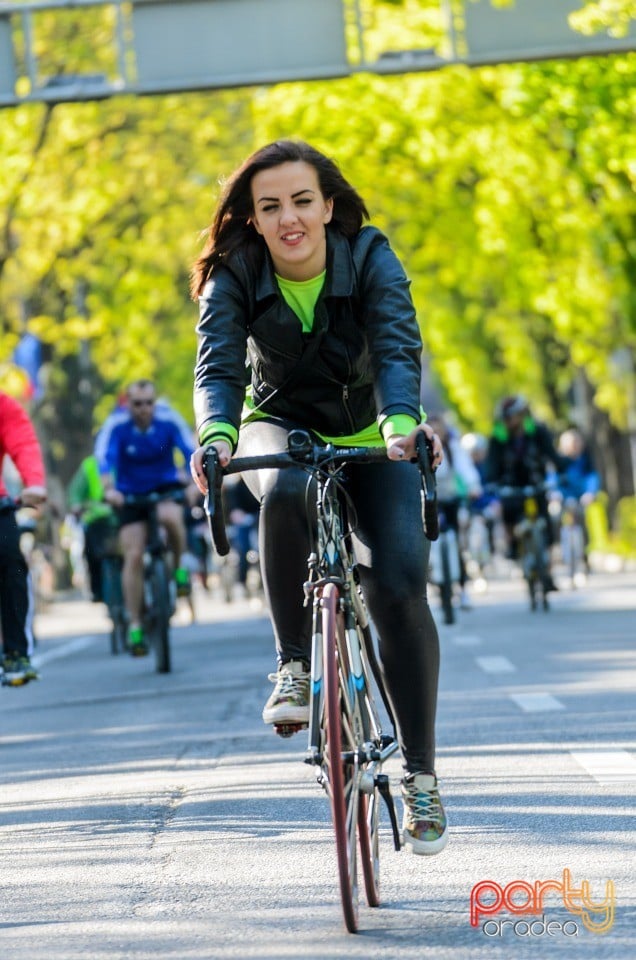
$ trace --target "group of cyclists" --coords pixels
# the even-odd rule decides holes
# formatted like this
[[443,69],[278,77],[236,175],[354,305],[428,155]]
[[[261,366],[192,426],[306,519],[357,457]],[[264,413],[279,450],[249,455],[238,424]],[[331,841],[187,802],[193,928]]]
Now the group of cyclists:
[[433,414],[428,419],[443,441],[445,458],[437,473],[439,508],[445,523],[454,533],[458,551],[457,598],[460,607],[467,609],[472,605],[466,587],[474,575],[483,584],[485,570],[500,554],[508,560],[519,560],[520,544],[519,527],[524,515],[524,491],[534,491],[540,517],[545,518],[546,544],[545,591],[558,590],[551,569],[554,545],[559,542],[561,521],[565,506],[572,512],[584,539],[581,560],[587,570],[585,508],[600,491],[600,480],[580,428],[570,427],[562,432],[555,444],[551,430],[533,416],[527,401],[521,394],[504,397],[494,412],[492,435],[458,431],[444,414]]
[[[201,495],[191,480],[187,467],[194,448],[192,430],[178,412],[163,398],[157,396],[155,385],[150,380],[142,379],[129,384],[117,408],[106,421],[96,436],[93,453],[82,461],[69,486],[68,506],[80,520],[83,532],[84,552],[92,598],[104,602],[102,568],[105,555],[119,554],[123,558],[122,585],[128,624],[128,649],[134,657],[148,654],[148,643],[142,627],[142,572],[148,505],[143,503],[144,495],[159,494],[158,516],[173,564],[177,596],[189,597],[195,575],[207,589],[210,548]],[[238,477],[237,483],[228,488],[226,498],[227,521],[237,560],[235,575],[238,583],[245,584],[254,531],[257,526],[258,506]]]
[[[489,484],[519,486],[545,480],[549,464],[577,485],[584,470],[579,453],[557,452],[546,427],[534,419],[524,399],[516,395],[502,400],[492,436],[464,442],[443,416],[424,418],[420,403],[422,341],[406,274],[384,233],[363,223],[369,217],[364,201],[330,158],[303,141],[281,140],[257,150],[226,180],[202,253],[193,266],[191,292],[200,309],[194,395],[197,439],[158,397],[152,381],[140,379],[128,386],[123,402],[98,433],[94,451],[71,484],[71,502],[81,509],[88,546],[111,534],[115,517],[123,560],[122,584],[128,616],[128,643],[133,656],[148,653],[141,621],[142,561],[145,537],[144,509],[134,497],[160,489],[169,495],[158,507],[175,561],[174,574],[179,592],[191,590],[182,496],[194,503],[208,491],[202,462],[205,448],[214,447],[221,467],[233,457],[284,451],[292,428],[308,429],[317,442],[339,446],[385,446],[387,461],[347,471],[347,495],[357,522],[352,539],[360,581],[377,633],[382,669],[403,755],[404,842],[417,854],[437,854],[446,844],[449,832],[435,768],[435,724],[439,662],[438,630],[427,599],[429,548],[423,532],[420,474],[414,464],[418,434],[425,433],[438,482],[440,503],[449,523],[457,524],[461,499],[478,509],[489,505]],[[275,638],[277,668],[273,691],[262,711],[265,724],[307,723],[309,709],[311,612],[302,601],[312,534],[307,523],[307,478],[301,466],[286,470],[255,471],[245,480],[259,509],[259,547],[263,587]],[[2,624],[5,641],[5,677],[18,659],[24,680],[30,678],[26,639],[14,625],[26,612],[11,605],[8,586],[2,586]],[[514,529],[520,504],[502,501],[502,520],[514,556]],[[42,474],[24,472],[23,502],[44,493]],[[3,547],[2,574],[18,560],[13,546]],[[100,600],[99,574],[91,569],[92,593]],[[194,487],[175,460],[175,452],[190,469]],[[466,603],[467,571],[461,575],[462,601]],[[0,515],[5,527],[13,515]]]
[[[440,437],[445,457],[436,472],[438,506],[442,531],[451,531],[454,556],[451,566],[455,602],[462,609],[470,609],[473,605],[469,584],[485,590],[487,573],[501,567],[500,561],[520,561],[520,526],[524,513],[524,490],[535,492],[540,515],[546,519],[546,547],[545,590],[549,593],[558,589],[551,571],[552,557],[559,554],[553,548],[562,538],[561,522],[567,509],[569,522],[575,522],[582,535],[581,564],[588,573],[585,508],[600,491],[600,479],[580,429],[572,426],[562,432],[555,443],[549,429],[532,415],[528,402],[521,394],[505,397],[496,407],[491,435],[457,429],[452,412],[433,412],[426,419]],[[429,572],[431,584],[439,585],[441,577],[437,556],[433,548]]]

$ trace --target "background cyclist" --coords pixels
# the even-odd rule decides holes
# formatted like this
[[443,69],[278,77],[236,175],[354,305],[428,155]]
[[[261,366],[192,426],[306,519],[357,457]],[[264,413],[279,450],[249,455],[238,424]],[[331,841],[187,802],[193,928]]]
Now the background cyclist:
[[[527,400],[521,395],[511,395],[501,400],[496,412],[496,420],[490,440],[485,472],[488,482],[503,486],[521,487],[546,484],[551,473],[555,468],[559,470],[563,460],[555,449],[551,433],[546,425],[536,420],[532,415]],[[502,500],[502,516],[507,542],[507,553],[510,559],[517,559],[518,546],[513,529],[524,518],[524,496],[516,495]],[[537,497],[539,514],[545,518],[548,547],[553,543],[552,529],[549,520],[546,492],[540,492]],[[557,589],[550,571],[550,558],[548,550],[545,590],[552,591]]]
[[46,500],[45,472],[41,448],[33,425],[21,404],[5,393],[0,392],[0,611],[3,646],[2,668],[3,682],[19,687],[38,676],[30,658],[32,644],[28,566],[20,548],[20,537],[13,504],[2,479],[2,465],[5,455],[10,457],[24,485],[20,493],[23,506],[37,506]]
[[583,561],[587,572],[589,572],[589,564],[587,558],[587,549],[589,540],[585,517],[585,508],[595,499],[601,488],[600,476],[596,469],[582,433],[577,427],[571,427],[561,433],[558,440],[557,449],[562,458],[559,472],[556,479],[556,483],[563,506],[572,512],[583,533],[584,545],[584,554]]
[[[459,433],[451,427],[444,413],[436,413],[429,415],[428,422],[440,438],[445,456],[436,473],[437,491],[440,513],[444,516],[447,527],[454,531],[458,554],[460,595],[460,606],[464,609],[469,609],[471,605],[466,588],[468,578],[463,550],[460,546],[462,538],[460,531],[460,507],[475,500],[482,492],[482,483],[480,475],[472,459],[462,446]],[[464,520],[464,533],[468,523]]]
[[[191,440],[178,428],[173,419],[155,410],[156,394],[153,383],[143,378],[130,384],[126,392],[129,416],[120,420],[112,427],[101,467],[106,500],[119,509],[120,545],[124,560],[122,578],[124,600],[129,620],[129,644],[132,655],[145,655],[148,651],[141,624],[143,593],[143,556],[146,540],[147,507],[124,503],[126,494],[147,494],[153,492],[183,494],[184,482],[175,461],[175,450],[180,451],[187,463],[193,451]],[[168,536],[168,543],[176,562],[175,577],[179,594],[187,594],[190,589],[189,572],[184,564],[187,545],[183,508],[181,495],[174,500],[166,499],[158,504],[158,517]]]
[[104,501],[104,491],[97,459],[93,454],[82,461],[70,481],[67,493],[67,500],[69,508],[80,521],[84,536],[84,555],[88,572],[91,595],[93,602],[101,602],[103,598],[103,562],[110,541],[113,537],[117,526],[117,520],[112,506]]

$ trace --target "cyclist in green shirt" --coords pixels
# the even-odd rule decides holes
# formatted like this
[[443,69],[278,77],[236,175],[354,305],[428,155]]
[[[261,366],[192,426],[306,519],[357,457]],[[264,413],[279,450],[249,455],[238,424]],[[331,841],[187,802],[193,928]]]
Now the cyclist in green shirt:
[[[193,271],[192,292],[200,304],[194,402],[200,443],[215,445],[222,465],[232,457],[285,451],[290,428],[309,428],[317,438],[339,445],[386,446],[388,463],[350,466],[347,489],[357,515],[353,541],[362,587],[379,636],[379,651],[405,760],[403,840],[418,854],[435,854],[445,846],[448,834],[435,771],[435,720],[439,662],[438,635],[425,595],[429,548],[423,532],[420,474],[411,462],[418,430],[433,438],[436,461],[441,461],[441,444],[429,426],[422,424],[419,398],[422,343],[405,272],[384,234],[362,223],[368,215],[364,202],[332,160],[306,143],[284,140],[260,148],[228,179],[208,234],[208,242]],[[292,469],[249,472],[244,479],[261,505],[259,532],[263,582],[275,633],[278,663],[274,690],[263,711],[265,723],[298,723],[308,720],[311,610],[303,606],[303,583],[312,542],[306,519],[304,471]],[[190,461],[195,482],[205,492],[201,446]],[[251,381],[245,394],[245,354],[251,367]]]
[[102,561],[109,542],[117,532],[117,521],[112,507],[104,501],[104,490],[96,457],[92,454],[82,461],[70,482],[67,494],[69,508],[80,520],[84,534],[84,552],[88,569],[91,593],[93,601],[102,603]]

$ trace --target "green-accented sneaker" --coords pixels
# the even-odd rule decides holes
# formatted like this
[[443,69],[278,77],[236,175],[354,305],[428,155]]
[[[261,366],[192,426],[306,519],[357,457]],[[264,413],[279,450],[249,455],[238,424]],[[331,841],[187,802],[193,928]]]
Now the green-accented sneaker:
[[185,567],[177,567],[174,572],[174,577],[177,589],[177,597],[189,597],[192,591],[190,573]]
[[438,853],[445,847],[448,840],[448,824],[439,794],[437,779],[434,774],[418,773],[409,773],[402,779],[401,788],[404,805],[403,828],[403,840],[405,845],[409,845],[414,853],[422,855],[433,855]]
[[22,686],[32,680],[39,679],[39,674],[31,662],[29,656],[21,656],[15,653],[7,653],[2,660],[2,684],[9,686]]
[[273,692],[267,701],[262,713],[263,721],[268,724],[308,724],[309,717],[310,674],[302,661],[289,661],[279,667],[278,672],[269,675],[268,679],[276,684]]
[[132,656],[137,657],[146,656],[149,652],[147,644],[141,627],[130,627],[128,633],[128,647]]

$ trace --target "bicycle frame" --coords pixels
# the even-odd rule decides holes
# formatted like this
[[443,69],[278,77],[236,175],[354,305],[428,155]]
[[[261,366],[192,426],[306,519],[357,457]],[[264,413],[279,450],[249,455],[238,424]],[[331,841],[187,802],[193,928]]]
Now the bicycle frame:
[[[372,644],[369,620],[349,542],[350,529],[342,509],[346,500],[343,483],[343,466],[350,461],[387,462],[385,449],[315,447],[308,433],[298,430],[288,434],[289,452],[231,461],[224,471],[216,469],[216,451],[203,459],[211,495],[206,502],[213,539],[221,557],[229,551],[221,507],[220,485],[223,472],[294,466],[304,468],[316,484],[316,547],[308,558],[308,578],[304,584],[305,606],[312,602],[313,618],[308,744],[306,762],[317,767],[317,779],[329,797],[336,840],[340,889],[345,925],[350,932],[357,931],[357,841],[369,906],[379,906],[378,876],[379,866],[379,801],[387,802],[396,850],[401,847],[394,805],[387,776],[381,773],[382,763],[398,750],[397,736],[384,736],[374,698],[374,687],[380,692],[392,723],[393,719]],[[425,479],[425,528],[430,539],[437,535],[434,480],[424,435],[418,445],[418,460]],[[300,725],[277,731],[286,736],[300,729]]]
[[[304,583],[305,603],[313,602],[312,689],[307,762],[320,766],[322,759],[322,733],[321,720],[324,704],[322,676],[323,650],[321,623],[321,606],[326,585],[333,584],[337,589],[338,612],[342,614],[344,630],[342,642],[346,644],[347,661],[350,665],[350,672],[346,680],[349,690],[370,690],[374,674],[370,665],[369,651],[374,655],[370,646],[369,619],[363,597],[355,575],[355,565],[347,542],[348,534],[344,527],[338,489],[333,487],[338,481],[337,471],[329,471],[327,475],[317,474],[317,550],[308,557],[309,579]],[[371,702],[369,713],[363,713],[360,719],[365,760],[383,762],[399,748],[396,741],[379,752],[377,746],[382,736],[380,721],[374,706]]]

